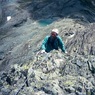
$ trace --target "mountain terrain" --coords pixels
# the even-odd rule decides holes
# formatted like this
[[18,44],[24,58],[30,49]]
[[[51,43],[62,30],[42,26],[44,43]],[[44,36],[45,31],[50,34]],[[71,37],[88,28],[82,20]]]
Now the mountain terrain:
[[[95,1],[93,0],[0,0],[0,95],[95,95]],[[54,28],[58,28],[60,32],[59,33],[66,47],[66,49],[68,53],[66,54],[61,52],[61,50],[58,51],[54,50],[49,53],[41,54],[40,53],[40,48],[43,40],[46,35],[50,35],[51,31]]]

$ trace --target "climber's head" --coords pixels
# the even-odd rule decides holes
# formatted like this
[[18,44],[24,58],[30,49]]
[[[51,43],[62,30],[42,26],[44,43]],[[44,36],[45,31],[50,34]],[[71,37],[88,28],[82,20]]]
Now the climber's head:
[[53,29],[51,32],[51,36],[54,37],[56,37],[58,35],[59,31],[58,29]]

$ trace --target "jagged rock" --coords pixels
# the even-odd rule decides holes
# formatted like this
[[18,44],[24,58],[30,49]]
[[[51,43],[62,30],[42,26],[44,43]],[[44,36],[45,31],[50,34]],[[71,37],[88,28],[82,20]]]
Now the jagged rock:
[[95,6],[95,1],[93,0],[88,1],[90,0],[79,0],[82,1],[83,5],[84,3],[85,5],[90,7],[91,9],[93,5],[94,8]]
[[71,87],[67,87],[66,89],[65,87],[65,91],[69,93],[71,93],[75,92],[75,89]]
[[2,22],[2,9],[0,7],[0,26]]
[[80,92],[82,92],[82,88],[84,87],[80,86],[75,88],[77,89],[76,90]]
[[77,91],[76,92],[75,91],[76,95],[86,95],[86,93],[84,92],[81,93]]
[[95,62],[94,64],[95,60],[92,55],[92,59],[91,57],[89,61],[87,61],[89,70],[93,73],[91,74],[95,74]]
[[[0,90],[2,89],[3,86],[3,81],[0,79]],[[0,91],[1,92],[1,91]],[[0,94],[1,95],[1,94]]]
[[[63,80],[63,85],[66,85],[64,87],[66,88],[62,88],[66,90],[66,93],[74,93],[76,90],[76,94],[77,93],[80,95],[84,94],[85,95],[86,95],[86,89],[87,89],[91,90],[93,87],[93,85],[92,88],[89,88],[89,86],[86,87],[86,85],[83,84],[86,83],[87,83],[87,80],[79,76],[80,79],[79,80],[76,76],[75,79],[73,76],[71,81],[69,75],[68,77],[68,81],[67,79],[66,81],[64,76],[65,83]],[[61,80],[60,83],[61,81],[60,86],[63,87],[62,84]],[[80,81],[82,83],[84,83],[82,84],[81,84],[78,82],[76,81]],[[88,83],[88,85],[92,85],[90,82],[90,84]],[[72,88],[73,86],[73,90]],[[76,83],[77,83],[77,84],[76,85]],[[68,89],[68,87],[69,87],[69,88]],[[80,87],[81,87],[81,88],[80,89]],[[90,86],[90,87],[91,87],[91,86]]]
[[[21,67],[17,64],[12,67],[16,70],[13,72],[12,73],[10,69],[10,74],[14,73],[16,74],[15,76],[14,80],[16,80],[15,78],[18,77],[20,78],[17,78],[16,84],[18,84],[18,85],[22,83],[24,85],[23,83],[25,78],[24,77],[26,74],[22,71],[28,70],[28,79],[29,86],[31,86],[35,88],[35,86],[37,91],[42,90],[46,95],[47,93],[47,95],[51,93],[51,94],[53,93],[55,95],[62,95],[68,93],[67,95],[71,94],[76,92],[76,94],[81,95],[83,94],[86,95],[86,93],[94,93],[90,91],[92,90],[90,89],[94,89],[93,88],[92,82],[91,84],[86,78],[78,76],[76,78],[76,75],[80,74],[77,72],[76,71],[74,75],[74,71],[76,67],[80,68],[80,70],[84,68],[85,67],[87,68],[88,67],[87,63],[80,58],[77,59],[81,61],[79,62],[84,62],[82,66],[81,67],[81,68],[77,65],[70,62],[74,62],[74,60],[75,59],[68,58],[71,56],[67,56],[67,59],[63,61],[62,59],[61,62],[60,59],[63,57],[63,53],[61,56],[61,52],[52,51],[49,55],[44,57],[44,55],[40,55],[39,57],[39,55],[35,56],[35,60],[34,63],[29,63],[33,65],[30,67],[27,65],[22,65]],[[45,70],[47,67],[48,64],[51,69],[46,73],[43,72],[43,68],[42,68],[43,66]],[[72,72],[71,74],[68,68],[70,66],[71,70],[73,70],[73,76],[69,76],[69,74],[72,75]],[[54,60],[55,58],[58,60],[59,60],[59,61],[58,61]],[[54,66],[56,67],[52,68],[50,67]],[[51,56],[51,58],[47,58],[50,56]],[[60,64],[58,67],[57,64]],[[22,89],[21,92],[24,92]],[[60,57],[58,55],[59,52]],[[72,69],[74,66],[74,70]],[[40,64],[45,63],[42,65]],[[58,59],[56,58],[61,58],[59,59]],[[64,72],[64,75],[63,73],[61,72]],[[65,75],[66,73],[67,75],[67,76]],[[73,60],[73,61],[69,61],[72,60]],[[64,70],[65,70],[65,72],[63,71]],[[15,73],[17,72],[18,74]],[[85,92],[84,90],[85,87]],[[68,59],[68,63],[67,61]],[[49,70],[48,68],[47,70]],[[23,74],[24,76],[22,76]],[[75,95],[74,93],[73,95]],[[62,62],[64,63],[61,63]],[[45,82],[46,81],[48,82]],[[51,88],[53,89],[50,89]],[[86,90],[87,89],[89,90]],[[27,94],[27,91],[26,92]]]
[[[95,35],[94,31],[95,29],[95,22],[94,24],[95,18],[94,10],[93,8],[89,9],[78,0],[77,2],[74,0],[31,0],[27,0],[21,1],[23,0],[17,0],[18,2],[15,0],[12,3],[11,0],[6,0],[1,3],[1,1],[0,0],[0,5],[2,5],[2,9],[0,10],[1,15],[0,13],[0,17],[2,20],[0,19],[0,22],[3,22],[2,26],[0,26],[0,79],[0,95],[17,95],[15,94],[22,95],[87,95],[89,94],[94,95],[95,91],[95,69],[95,57],[94,59],[95,51],[94,46],[95,48],[95,43],[94,39]],[[59,34],[62,38],[66,46],[66,50],[68,51],[68,54],[63,54],[59,48],[59,51],[54,50],[49,53],[42,54],[38,53],[40,47],[43,39],[45,36],[50,34],[52,28],[54,28],[54,27],[59,29]],[[11,16],[11,20],[7,21],[7,16]],[[42,26],[41,23],[47,24]],[[5,73],[1,73],[1,71],[5,71]],[[88,0],[87,2],[84,2],[84,4],[87,4]],[[91,5],[93,0],[90,1]],[[50,20],[50,23],[46,22]],[[94,7],[94,3],[93,1],[93,5]]]
[[10,86],[12,82],[10,77],[8,76],[7,76],[6,81]]
[[39,91],[34,94],[35,95],[49,95],[47,94],[43,91]]
[[28,77],[32,78],[35,77],[35,74],[33,69],[32,68],[31,66],[28,71]]
[[76,60],[76,63],[80,68],[83,64],[84,63],[80,62],[80,60]]
[[3,95],[10,95],[8,94],[12,91],[10,89],[6,88],[2,88],[1,91]]

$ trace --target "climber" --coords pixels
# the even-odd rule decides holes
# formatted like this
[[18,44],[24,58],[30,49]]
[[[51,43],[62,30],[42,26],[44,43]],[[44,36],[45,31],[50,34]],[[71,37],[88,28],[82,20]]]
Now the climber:
[[54,49],[57,50],[60,48],[62,51],[62,52],[67,53],[67,51],[65,49],[64,43],[62,41],[61,37],[58,35],[59,31],[58,29],[54,29],[51,31],[51,35],[50,36],[46,36],[43,41],[41,47],[41,53],[43,53],[47,52],[47,53]]

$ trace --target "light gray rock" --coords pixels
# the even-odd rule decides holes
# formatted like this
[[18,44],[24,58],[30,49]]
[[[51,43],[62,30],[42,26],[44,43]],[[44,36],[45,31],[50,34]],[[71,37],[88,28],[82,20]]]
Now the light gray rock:
[[12,91],[10,89],[6,88],[2,88],[1,91],[3,95],[10,95],[8,94]]

